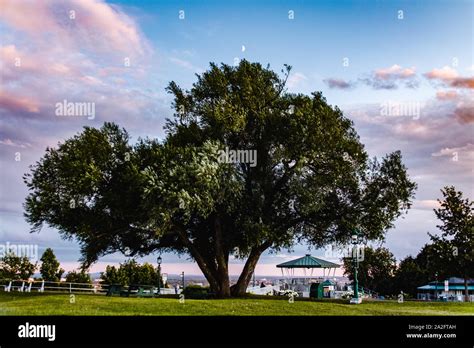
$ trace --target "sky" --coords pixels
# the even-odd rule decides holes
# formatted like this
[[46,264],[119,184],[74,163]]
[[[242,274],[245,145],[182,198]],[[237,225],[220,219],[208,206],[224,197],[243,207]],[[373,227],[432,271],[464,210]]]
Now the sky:
[[[40,254],[48,247],[52,247],[67,272],[78,267],[79,249],[75,241],[62,240],[57,231],[45,226],[40,233],[29,234],[30,226],[24,221],[22,204],[28,192],[21,178],[30,166],[41,158],[47,146],[54,146],[88,126],[100,127],[105,121],[113,121],[126,128],[135,139],[146,136],[164,139],[164,120],[172,115],[171,98],[164,89],[172,80],[189,89],[197,76],[208,68],[210,62],[236,64],[241,59],[262,63],[279,72],[286,63],[293,67],[287,85],[289,92],[304,93],[322,91],[329,104],[337,106],[352,120],[370,156],[381,156],[400,149],[411,178],[419,184],[413,207],[388,230],[384,246],[390,249],[398,260],[417,253],[429,239],[427,233],[439,233],[434,213],[442,186],[453,185],[471,200],[474,194],[474,122],[473,1],[397,1],[121,1],[75,0],[50,1],[0,0],[0,171],[0,243],[37,245]],[[337,256],[325,250],[310,250],[304,245],[296,245],[293,250],[263,255],[256,269],[256,275],[278,275],[276,264],[310,253],[337,262]],[[55,113],[55,104],[64,101],[95,103],[95,117],[58,117]],[[171,254],[163,254],[163,272],[200,274],[197,265],[188,259]],[[118,253],[102,257],[90,270],[101,271],[108,264],[123,262],[126,258]],[[231,260],[230,273],[237,274],[243,266],[239,260]],[[155,262],[157,254],[139,260]]]

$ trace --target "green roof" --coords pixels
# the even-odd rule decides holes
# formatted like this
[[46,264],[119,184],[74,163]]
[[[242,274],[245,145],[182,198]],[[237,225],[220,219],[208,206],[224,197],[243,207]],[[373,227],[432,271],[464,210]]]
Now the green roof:
[[[439,286],[433,285],[425,285],[423,286],[417,287],[417,289],[422,290],[439,290],[444,291],[445,288],[444,285],[437,285]],[[449,284],[448,287],[449,290],[465,290],[465,289],[464,285],[453,285]],[[468,290],[474,290],[474,286],[472,285],[468,285]]]
[[340,265],[324,260],[314,257],[307,253],[305,256],[297,259],[282,263],[277,265],[277,267],[282,268],[339,268]]

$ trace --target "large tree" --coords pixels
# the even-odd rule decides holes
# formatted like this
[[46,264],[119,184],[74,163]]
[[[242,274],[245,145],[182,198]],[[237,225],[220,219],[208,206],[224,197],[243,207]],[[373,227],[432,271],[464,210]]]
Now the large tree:
[[474,203],[467,198],[463,198],[462,192],[458,191],[452,186],[448,186],[441,190],[444,197],[443,200],[437,199],[440,204],[440,208],[434,210],[437,217],[442,223],[436,226],[442,231],[440,236],[434,235],[430,235],[433,242],[433,247],[437,256],[437,263],[441,272],[454,276],[459,276],[464,279],[465,291],[465,299],[469,302],[468,285],[468,280],[474,276]]
[[[221,296],[243,295],[262,252],[291,247],[294,243],[303,241],[318,248],[330,243],[347,243],[355,226],[364,231],[365,240],[381,240],[396,218],[409,208],[416,185],[410,181],[399,152],[390,153],[380,161],[369,159],[350,120],[336,107],[330,106],[319,92],[308,95],[290,93],[284,88],[291,68],[284,68],[282,77],[268,68],[244,60],[237,67],[211,64],[210,69],[197,77],[197,81],[189,91],[182,90],[174,81],[169,84],[168,91],[173,95],[175,114],[166,124],[167,138],[162,142],[152,139],[142,139],[132,146],[128,133],[116,125],[107,123],[100,129],[86,127],[83,132],[54,148],[49,148],[25,179],[30,191],[26,201],[26,217],[36,231],[45,223],[57,228],[67,238],[75,238],[81,243],[84,267],[96,261],[98,257],[116,251],[132,256],[161,251],[173,251],[187,254],[197,263],[210,284],[211,290]],[[257,162],[226,163],[219,157],[218,150],[226,149],[255,151]],[[246,262],[237,283],[231,289],[228,272],[229,257],[232,253]]]

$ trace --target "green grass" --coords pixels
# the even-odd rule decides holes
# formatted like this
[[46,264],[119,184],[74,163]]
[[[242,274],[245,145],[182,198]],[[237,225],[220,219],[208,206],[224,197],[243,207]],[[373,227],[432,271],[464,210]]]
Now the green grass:
[[179,303],[178,299],[166,298],[133,298],[107,297],[103,295],[81,294],[75,294],[75,303],[70,303],[70,294],[10,293],[0,292],[0,315],[89,315],[93,316],[98,315],[114,316],[149,315],[204,316],[210,315],[241,316],[249,316],[260,315],[264,316],[301,315],[433,315],[474,315],[474,303],[431,303],[408,301],[401,303],[394,301],[366,301],[359,305],[351,305],[344,301],[297,301],[293,303],[280,299],[257,298],[214,300],[185,300],[185,303]]

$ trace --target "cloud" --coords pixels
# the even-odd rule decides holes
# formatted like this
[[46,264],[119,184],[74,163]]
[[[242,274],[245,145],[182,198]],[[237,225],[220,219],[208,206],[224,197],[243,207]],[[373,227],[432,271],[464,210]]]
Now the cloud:
[[13,0],[3,0],[0,18],[12,28],[28,35],[34,40],[43,42],[44,44],[54,42],[64,46],[72,47],[78,43],[83,50],[95,52],[99,51],[112,53],[117,52],[123,54],[135,56],[144,54],[148,48],[135,22],[117,7],[113,7],[99,0],[68,0],[59,2],[53,1],[34,1],[26,3]]
[[10,94],[0,89],[0,109],[7,110],[13,113],[19,114],[24,112],[37,114],[39,111],[39,103],[31,98],[25,97],[18,95]]
[[461,77],[456,70],[448,66],[444,66],[443,68],[439,69],[434,69],[424,74],[425,77],[430,80],[437,80],[448,86],[456,88],[470,89],[474,89],[474,77]]
[[[146,122],[142,116],[144,108],[156,110],[157,94],[148,92],[149,84],[144,80],[153,51],[134,19],[124,13],[120,7],[107,4],[100,0],[67,0],[59,2],[47,1],[25,3],[20,1],[2,0],[0,18],[4,23],[5,41],[0,48],[2,77],[2,88],[0,92],[0,107],[5,113],[1,122],[3,126],[8,123],[14,124],[20,118],[39,121],[27,126],[39,129],[49,128],[58,134],[71,131],[71,127],[77,130],[86,122],[82,119],[76,118],[58,120],[54,115],[55,104],[62,100],[97,103],[98,121],[126,121],[132,123],[134,128]],[[9,137],[14,143],[17,138]]]
[[432,80],[440,81],[442,86],[446,85],[459,90],[439,91],[436,94],[436,99],[444,101],[452,101],[456,107],[450,112],[459,123],[464,124],[474,123],[474,101],[471,94],[473,92],[465,90],[474,89],[474,77],[461,77],[456,70],[448,66],[446,66],[440,69],[434,69],[424,74],[427,79]]
[[180,59],[175,57],[171,57],[169,60],[176,65],[185,69],[195,71],[193,72],[199,73],[201,73],[205,70],[201,68],[194,65],[190,62],[186,60]]
[[[472,179],[473,170],[474,166],[474,143],[469,143],[460,146],[448,147],[444,147],[437,151],[431,154],[433,158],[441,159],[440,165],[447,166],[459,171],[462,176],[463,174]],[[472,191],[472,184],[471,189]]]
[[465,88],[469,89],[473,89],[474,87],[474,77],[469,77],[465,78],[461,77],[462,78],[457,78],[452,80],[450,84],[451,87]]
[[436,200],[415,200],[413,205],[413,209],[427,210],[431,210],[436,209],[440,207],[440,203]]
[[295,73],[290,75],[288,79],[287,84],[288,88],[293,89],[294,89],[301,86],[304,82],[308,80],[308,78],[303,73],[297,72]]
[[470,123],[474,123],[474,106],[471,102],[471,105],[467,105],[463,103],[460,103],[458,107],[454,110],[454,114],[459,123],[465,124]]
[[386,90],[397,89],[402,82],[406,88],[411,88],[413,89],[418,87],[419,83],[416,77],[415,67],[408,68],[404,68],[396,64],[395,64],[387,68],[381,68],[374,71],[367,77],[358,79],[363,83],[375,89],[388,89]]
[[[423,194],[429,197],[436,197],[437,192],[433,191],[432,187],[441,188],[448,183],[454,185],[467,192],[472,191],[472,177],[474,165],[474,158],[471,153],[473,128],[472,117],[472,108],[469,118],[462,119],[456,113],[461,106],[468,107],[467,101],[463,100],[454,102],[432,99],[427,101],[421,110],[419,118],[396,116],[389,117],[380,115],[380,104],[368,104],[357,106],[348,107],[340,106],[344,113],[354,121],[356,128],[369,152],[381,157],[390,151],[401,150],[411,175],[420,177],[415,180],[419,183]],[[458,150],[458,161],[452,160],[452,153]],[[443,154],[450,154],[450,156],[437,156],[443,148]],[[432,199],[421,196],[416,195],[418,199]]]
[[436,94],[436,98],[440,100],[456,100],[459,96],[459,94],[454,90],[449,90],[447,91],[438,91]]
[[0,144],[3,145],[15,147],[22,148],[32,147],[30,143],[17,143],[13,141],[12,140],[7,138],[7,139],[0,140]]
[[352,82],[343,80],[344,79],[329,78],[322,81],[330,88],[333,89],[341,89],[345,90],[354,88],[355,86],[356,85]]
[[440,69],[434,69],[424,74],[426,78],[431,79],[451,80],[459,76],[456,70],[448,66],[446,66]]
[[388,68],[384,68],[375,70],[374,75],[377,79],[385,80],[404,79],[409,78],[415,76],[415,69],[414,67],[410,68],[403,68],[396,64]]
[[345,89],[345,90],[355,88],[358,82],[359,82],[378,90],[382,89],[389,90],[397,89],[402,83],[407,88],[415,89],[419,87],[419,82],[416,77],[416,71],[415,67],[408,68],[404,68],[399,65],[395,64],[387,68],[376,69],[370,73],[363,76],[359,77],[357,82],[350,81],[346,81],[342,79],[334,78],[328,78],[322,81],[330,88]]
[[454,153],[461,154],[467,157],[474,158],[474,144],[470,143],[469,143],[464,146],[458,147],[448,148],[444,148],[432,154],[433,157],[447,156],[452,157]]

